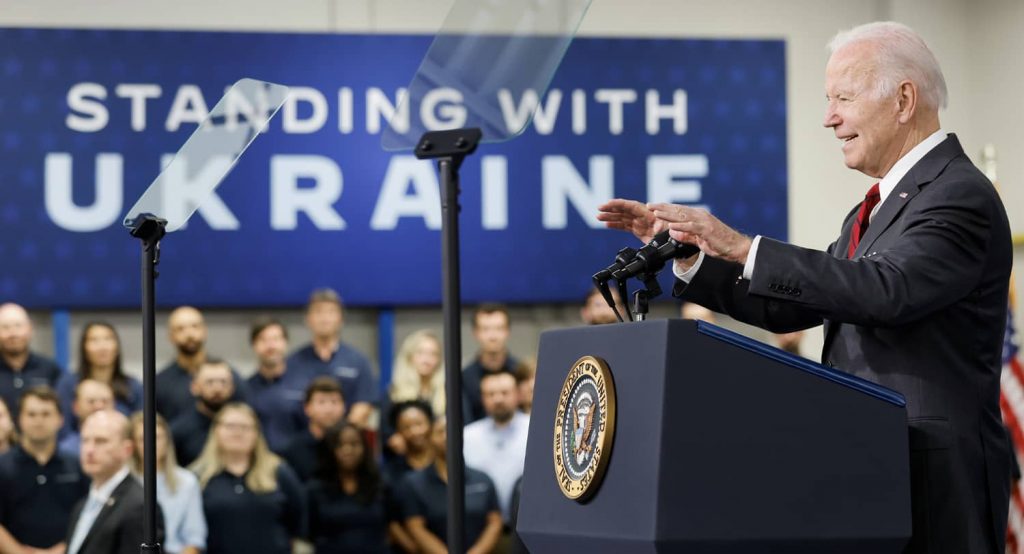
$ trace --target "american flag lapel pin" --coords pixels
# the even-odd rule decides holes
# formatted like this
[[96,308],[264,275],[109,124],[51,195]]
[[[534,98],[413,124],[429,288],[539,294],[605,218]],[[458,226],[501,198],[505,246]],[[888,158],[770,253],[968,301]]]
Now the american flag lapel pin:
[[908,195],[908,193],[906,192],[902,192],[898,194],[901,199],[906,199]]

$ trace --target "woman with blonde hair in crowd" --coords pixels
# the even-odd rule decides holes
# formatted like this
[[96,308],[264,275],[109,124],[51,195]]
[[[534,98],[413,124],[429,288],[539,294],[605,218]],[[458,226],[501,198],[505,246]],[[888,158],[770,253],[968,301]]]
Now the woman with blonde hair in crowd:
[[[169,426],[164,418],[156,414],[156,438],[157,498],[163,515],[165,532],[163,551],[167,554],[199,554],[206,548],[207,527],[202,505],[202,493],[196,476],[178,465]],[[132,459],[132,472],[142,480],[144,435],[142,412],[137,412],[131,416],[132,435],[134,444]]]
[[11,412],[5,401],[0,397],[0,454],[7,452],[17,441],[17,436]]
[[386,415],[382,419],[383,433],[387,438],[387,445],[394,454],[405,454],[405,445],[402,438],[389,423],[391,406],[406,401],[421,400],[429,404],[434,414],[445,414],[445,382],[442,344],[438,336],[430,330],[423,329],[411,333],[402,343],[394,364],[388,402],[381,408],[381,413]]
[[306,534],[306,502],[303,487],[293,470],[275,454],[270,451],[262,434],[256,413],[247,404],[235,402],[225,405],[214,417],[206,443],[199,457],[189,468],[197,475],[203,491],[203,504],[209,528],[206,554],[291,554],[294,540]]

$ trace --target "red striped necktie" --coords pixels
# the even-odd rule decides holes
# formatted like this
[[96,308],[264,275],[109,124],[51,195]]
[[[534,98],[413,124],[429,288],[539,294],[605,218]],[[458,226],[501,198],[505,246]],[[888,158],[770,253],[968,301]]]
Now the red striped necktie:
[[880,199],[879,184],[875,183],[868,191],[858,213],[857,217],[853,225],[848,251],[848,258],[852,259],[855,251],[861,239],[868,228],[870,215],[875,206],[879,203]]

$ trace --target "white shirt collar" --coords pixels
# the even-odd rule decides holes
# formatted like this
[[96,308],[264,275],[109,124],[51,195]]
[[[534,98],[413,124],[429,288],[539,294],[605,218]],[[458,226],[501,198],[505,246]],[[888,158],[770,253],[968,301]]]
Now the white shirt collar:
[[[910,170],[914,166],[927,154],[947,138],[946,132],[940,129],[919,143],[895,163],[888,173],[883,177],[879,183],[880,200],[878,206],[885,202],[887,197]],[[872,214],[879,209],[876,207]]]
[[106,504],[113,492],[129,474],[130,470],[129,466],[125,465],[100,487],[90,487],[89,495],[102,504]]

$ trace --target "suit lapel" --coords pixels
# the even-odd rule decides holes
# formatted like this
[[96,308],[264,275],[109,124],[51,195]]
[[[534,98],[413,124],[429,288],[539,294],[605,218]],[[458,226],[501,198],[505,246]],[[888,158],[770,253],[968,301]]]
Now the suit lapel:
[[127,475],[111,494],[93,523],[78,552],[84,552],[86,548],[96,531],[98,531],[104,523],[118,507],[121,497],[124,493],[125,489],[130,485],[130,480],[134,477]]
[[951,134],[945,140],[928,153],[908,172],[887,197],[871,221],[854,254],[854,259],[864,256],[883,232],[888,228],[903,209],[920,191],[922,187],[935,179],[953,158],[963,153],[962,149],[955,135]]

